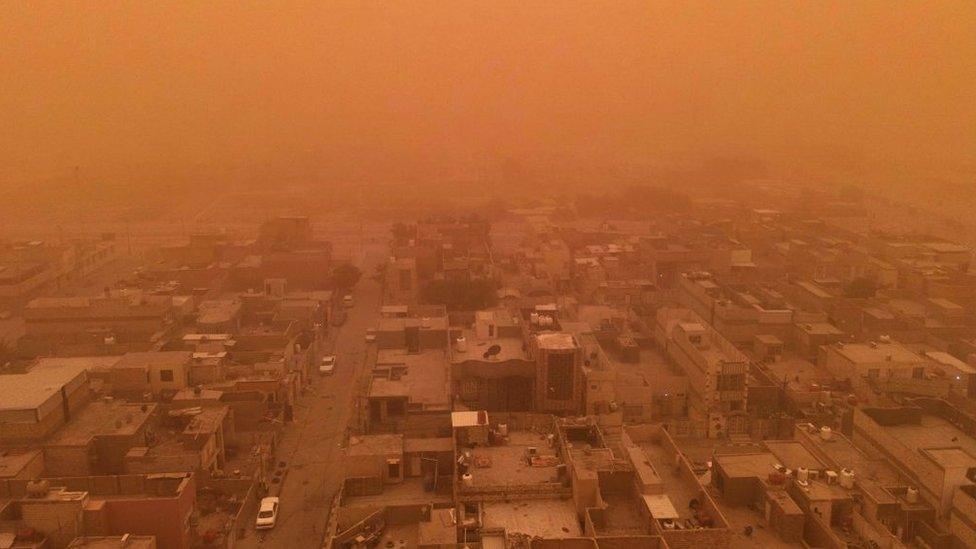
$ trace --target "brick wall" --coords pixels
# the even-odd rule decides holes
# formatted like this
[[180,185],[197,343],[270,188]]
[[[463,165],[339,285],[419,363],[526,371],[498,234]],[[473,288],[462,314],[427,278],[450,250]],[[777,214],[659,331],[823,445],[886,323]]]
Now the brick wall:
[[83,534],[83,508],[87,502],[87,498],[79,498],[65,501],[51,500],[23,500],[20,507],[23,522],[28,526],[42,532],[48,537],[52,547],[56,549],[64,547],[76,537]]

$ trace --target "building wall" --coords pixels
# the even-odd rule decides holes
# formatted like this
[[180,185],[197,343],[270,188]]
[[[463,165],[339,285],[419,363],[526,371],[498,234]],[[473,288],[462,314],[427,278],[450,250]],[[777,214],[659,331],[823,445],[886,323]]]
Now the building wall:
[[149,497],[141,498],[109,499],[106,503],[110,533],[120,535],[126,533],[155,536],[160,547],[179,549],[189,549],[191,542],[191,536],[189,519],[196,503],[196,488],[193,478],[176,497],[158,498]]
[[966,547],[976,547],[976,500],[973,495],[967,493],[960,489],[956,491],[953,497],[952,508],[949,518],[949,529],[951,533],[957,537],[964,543]]
[[52,548],[57,549],[65,547],[76,537],[84,534],[83,509],[88,497],[80,499],[73,499],[66,501],[43,499],[34,500],[28,499],[22,500],[20,507],[23,522],[30,527],[42,533],[48,538]]
[[859,447],[869,449],[875,454],[879,454],[890,460],[904,475],[915,480],[923,497],[930,503],[945,511],[943,500],[943,484],[942,473],[938,467],[919,453],[909,449],[887,432],[862,410],[858,409],[854,411],[852,441]]

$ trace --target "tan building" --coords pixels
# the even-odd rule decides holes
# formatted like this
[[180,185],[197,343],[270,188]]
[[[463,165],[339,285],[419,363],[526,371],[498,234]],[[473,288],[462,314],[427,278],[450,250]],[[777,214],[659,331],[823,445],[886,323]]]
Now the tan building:
[[132,447],[144,445],[156,405],[123,403],[108,397],[100,401],[91,402],[76,414],[76,416],[43,444],[45,476],[83,476],[125,473],[124,457]]
[[664,339],[666,355],[687,374],[690,389],[689,400],[690,412],[696,419],[707,420],[707,433],[710,438],[745,432],[748,427],[746,415],[747,380],[749,368],[749,358],[689,310],[660,309],[657,314],[656,330],[658,339]]
[[80,366],[65,366],[52,368],[36,369],[24,374],[0,375],[0,385],[3,389],[3,396],[0,400],[0,443],[22,443],[42,440],[66,423],[91,400],[87,368]]

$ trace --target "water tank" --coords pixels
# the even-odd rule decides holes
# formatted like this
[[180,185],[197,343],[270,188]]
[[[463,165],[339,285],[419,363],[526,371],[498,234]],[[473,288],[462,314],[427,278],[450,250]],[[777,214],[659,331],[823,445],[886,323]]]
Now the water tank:
[[847,489],[852,489],[854,485],[855,478],[855,474],[853,470],[845,468],[841,470],[839,481],[840,486]]
[[49,490],[49,481],[45,480],[34,480],[27,483],[26,490],[28,497],[33,498],[42,498],[46,496]]
[[829,426],[824,426],[820,428],[820,436],[821,440],[826,441],[831,440],[832,436],[832,430]]
[[461,353],[465,353],[467,350],[467,342],[465,336],[461,336],[456,339],[457,348],[457,352]]
[[809,470],[805,467],[800,467],[797,471],[797,477],[798,481],[805,482],[809,482]]
[[825,473],[825,478],[828,485],[833,485],[838,483],[838,476],[836,472],[832,470],[827,470]]
[[473,478],[472,474],[468,473],[465,473],[462,477],[462,483],[464,487],[469,488],[473,487]]
[[918,501],[919,492],[917,488],[909,486],[906,491],[905,498],[906,502],[913,504]]

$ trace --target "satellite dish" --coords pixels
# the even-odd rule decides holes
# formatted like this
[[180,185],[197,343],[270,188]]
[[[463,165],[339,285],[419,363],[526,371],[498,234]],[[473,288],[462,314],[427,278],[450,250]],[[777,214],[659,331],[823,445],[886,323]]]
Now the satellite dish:
[[494,344],[489,347],[483,354],[483,358],[489,358],[496,355],[500,353],[501,349],[500,345]]

